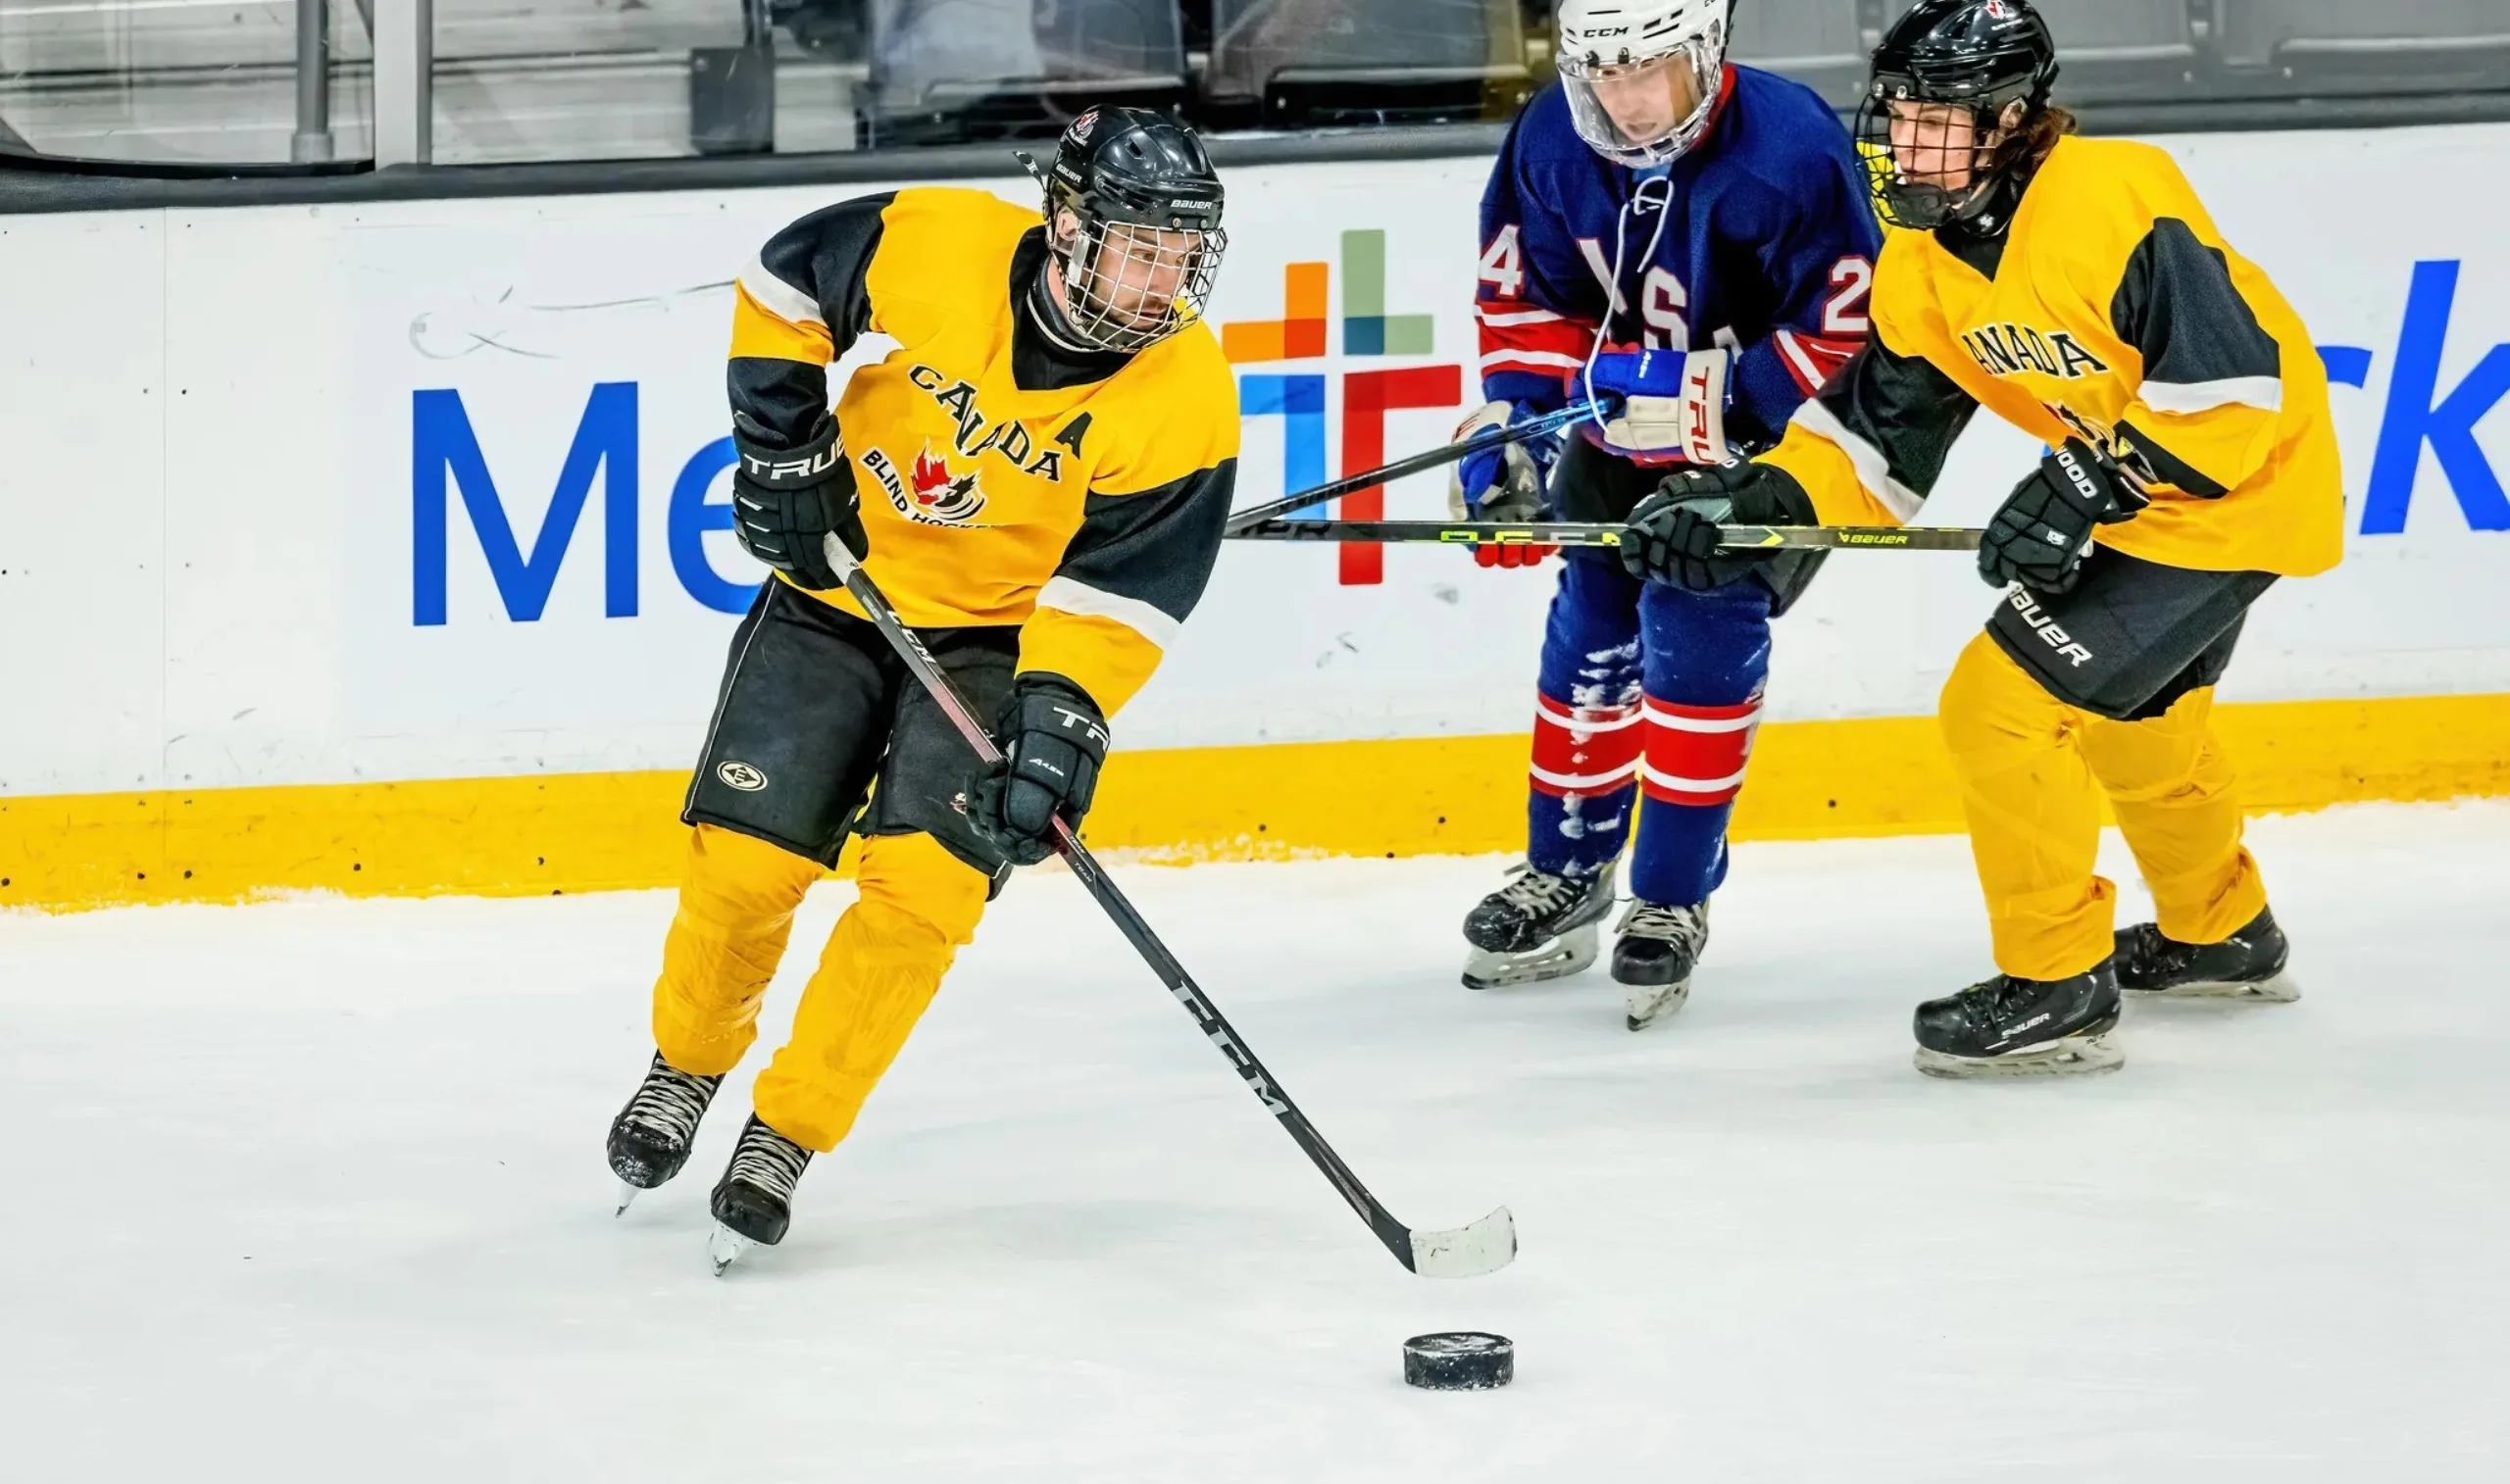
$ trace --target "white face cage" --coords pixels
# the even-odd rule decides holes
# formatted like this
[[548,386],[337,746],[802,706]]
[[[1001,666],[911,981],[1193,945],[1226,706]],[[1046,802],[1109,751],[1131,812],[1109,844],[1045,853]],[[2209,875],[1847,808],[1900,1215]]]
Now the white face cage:
[[1227,244],[1225,231],[1165,228],[1083,217],[1055,246],[1066,294],[1065,314],[1073,329],[1100,349],[1122,352],[1138,350],[1180,331],[1202,317]]
[[1724,43],[1722,23],[1715,33],[1684,42],[1673,52],[1633,63],[1597,62],[1588,57],[1561,56],[1557,65],[1575,126],[1582,139],[1600,155],[1626,167],[1644,168],[1670,163],[1697,143],[1711,122],[1723,78]]

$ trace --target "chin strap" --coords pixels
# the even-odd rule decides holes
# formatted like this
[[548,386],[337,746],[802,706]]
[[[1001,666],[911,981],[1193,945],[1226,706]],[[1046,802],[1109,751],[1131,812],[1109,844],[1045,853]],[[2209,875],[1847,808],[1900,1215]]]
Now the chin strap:
[[[2018,161],[2012,169],[1999,172],[1980,210],[1949,224],[1975,237],[1989,240],[2001,237],[2008,231],[2029,184],[2044,163],[2044,157]],[[2026,117],[2023,127],[2027,128],[2034,116]]]
[[2000,173],[1980,210],[1949,224],[1952,228],[1983,240],[2001,238],[2009,229],[2029,175],[2016,172]]
[[1078,356],[1107,355],[1106,348],[1089,343],[1072,328],[1055,300],[1046,278],[1054,272],[1056,260],[1050,243],[1045,260],[1036,278],[1032,282],[1029,296],[1031,317],[1039,332],[1059,350]]
[[1045,210],[1046,217],[1045,259],[1029,289],[1029,309],[1037,328],[1056,348],[1075,355],[1104,354],[1106,348],[1089,343],[1075,330],[1055,300],[1046,279],[1055,272],[1060,259],[1053,246],[1053,202],[1047,176],[1029,153],[1016,149],[1012,153],[1024,170],[1048,195]]

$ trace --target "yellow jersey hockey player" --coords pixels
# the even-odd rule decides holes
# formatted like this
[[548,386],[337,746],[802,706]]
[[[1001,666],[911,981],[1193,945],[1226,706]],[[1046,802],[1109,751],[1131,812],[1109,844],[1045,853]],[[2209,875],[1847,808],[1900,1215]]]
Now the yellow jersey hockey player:
[[[1872,294],[1873,339],[1757,462],[1677,475],[1633,513],[1627,561],[1649,575],[1696,588],[1734,579],[1757,557],[1717,551],[1715,523],[1902,523],[1915,514],[1960,429],[1982,406],[2047,442],[2051,450],[1984,529],[1978,567],[2007,596],[1953,668],[1939,705],[1990,919],[1997,976],[1916,1011],[1919,1067],[1940,1075],[2104,1070],[2123,1061],[2106,1040],[2125,991],[2289,1000],[2285,949],[2243,834],[2231,765],[2209,727],[2210,706],[2249,607],[2277,578],[2322,572],[2340,559],[2343,505],[2324,370],[2300,320],[2260,271],[2229,247],[2168,155],[2136,142],[2078,139],[2047,94],[2058,70],[2048,28],[2025,0],[1921,0],[1880,46],[1858,130],[1887,232]],[[2114,887],[2093,871],[2104,791],[2155,900],[2158,922],[2113,930]]]
[[[775,571],[734,635],[718,704],[681,816],[691,826],[686,868],[652,1002],[656,1057],[609,1134],[608,1157],[628,1197],[678,1172],[708,1102],[753,1042],[762,994],[783,955],[795,909],[854,834],[858,890],[805,986],[790,1038],[755,1081],[752,1115],[711,1199],[719,1266],[743,1244],[780,1241],[803,1167],[843,1139],[1011,866],[1044,860],[1055,818],[1079,825],[1108,744],[1106,722],[1147,680],[1212,572],[1231,498],[1239,421],[1232,375],[1201,314],[1224,249],[1222,186],[1199,140],[1174,121],[1134,109],[1100,109],[1072,123],[1045,176],[1045,218],[976,189],[912,189],[852,200],[809,215],[774,236],[739,277],[728,372],[738,538]],[[975,756],[842,588],[823,553],[829,532],[845,543],[995,732],[1009,759],[984,777]],[[827,368],[868,331],[891,336],[898,348],[852,375],[830,411]]]

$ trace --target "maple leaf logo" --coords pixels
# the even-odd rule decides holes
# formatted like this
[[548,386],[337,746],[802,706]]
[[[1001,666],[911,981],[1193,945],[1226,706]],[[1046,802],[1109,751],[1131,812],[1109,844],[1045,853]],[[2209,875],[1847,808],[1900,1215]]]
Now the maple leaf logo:
[[911,471],[912,500],[921,511],[943,520],[963,520],[974,515],[984,504],[976,472],[954,477],[945,459],[935,455],[928,444],[916,459]]

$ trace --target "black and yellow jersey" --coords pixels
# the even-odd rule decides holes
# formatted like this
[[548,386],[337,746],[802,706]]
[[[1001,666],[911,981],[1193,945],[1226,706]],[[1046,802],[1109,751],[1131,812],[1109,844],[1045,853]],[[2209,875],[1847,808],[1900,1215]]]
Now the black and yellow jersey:
[[[1029,302],[1047,253],[1039,216],[978,189],[922,188],[855,199],[806,216],[773,237],[739,277],[728,380],[732,407],[796,445],[828,411],[827,367],[867,331],[893,337],[898,348],[851,375],[834,410],[844,449],[855,466],[870,554],[864,566],[910,626],[1021,625],[1021,668],[1056,672],[1079,684],[1109,716],[1140,689],[1209,580],[1231,501],[1239,424],[1233,375],[1209,328],[1199,322],[1131,355],[1066,350],[1044,334]],[[815,596],[861,615],[842,592]]]
[[2302,322],[2262,272],[2228,246],[2172,158],[2134,141],[2062,139],[2030,182],[2005,236],[1991,241],[1897,228],[1888,230],[1870,298],[1875,337],[1792,420],[1783,442],[1764,458],[1797,476],[1826,523],[1903,523],[1914,516],[1970,415],[1983,406],[2052,445],[2075,435],[2107,452],[2149,488],[2153,503],[2129,521],[2099,527],[2095,540],[2147,561],[2187,569],[2306,575],[2333,568],[2342,553],[2342,492],[2325,371]]

